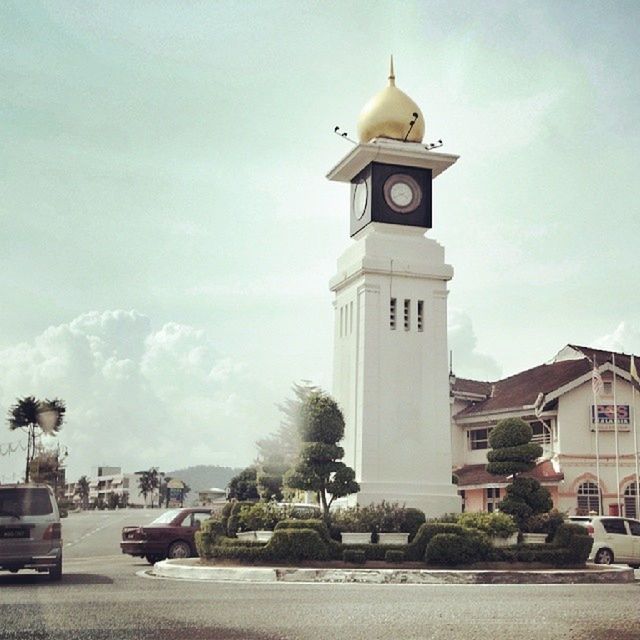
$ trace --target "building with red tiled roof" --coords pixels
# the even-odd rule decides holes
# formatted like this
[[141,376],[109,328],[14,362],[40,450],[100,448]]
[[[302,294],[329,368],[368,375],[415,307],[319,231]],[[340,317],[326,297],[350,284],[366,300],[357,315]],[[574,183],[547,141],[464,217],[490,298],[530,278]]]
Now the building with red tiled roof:
[[[465,511],[492,511],[503,497],[509,478],[491,476],[485,470],[489,434],[497,422],[508,417],[520,417],[532,425],[535,441],[543,447],[543,455],[534,470],[526,474],[539,480],[551,493],[555,507],[570,514],[593,511],[606,513],[621,512],[635,518],[640,512],[637,480],[638,464],[638,436],[635,423],[635,409],[640,403],[639,386],[630,375],[631,355],[568,344],[549,362],[497,381],[478,381],[451,377],[452,434],[453,469]],[[603,380],[603,386],[595,403],[592,385],[594,362]]]

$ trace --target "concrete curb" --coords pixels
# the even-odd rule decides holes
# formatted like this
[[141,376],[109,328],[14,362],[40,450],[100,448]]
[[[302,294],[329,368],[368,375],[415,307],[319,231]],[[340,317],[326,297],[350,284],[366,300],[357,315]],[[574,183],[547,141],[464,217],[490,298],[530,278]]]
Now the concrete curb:
[[628,583],[634,581],[634,570],[626,566],[616,565],[605,568],[593,567],[577,570],[562,569],[521,571],[499,570],[456,570],[384,569],[355,569],[276,567],[219,567],[200,564],[200,558],[167,560],[156,563],[151,570],[152,575],[165,578],[225,582],[229,581],[259,583],[350,583],[373,584],[570,584],[593,583]]

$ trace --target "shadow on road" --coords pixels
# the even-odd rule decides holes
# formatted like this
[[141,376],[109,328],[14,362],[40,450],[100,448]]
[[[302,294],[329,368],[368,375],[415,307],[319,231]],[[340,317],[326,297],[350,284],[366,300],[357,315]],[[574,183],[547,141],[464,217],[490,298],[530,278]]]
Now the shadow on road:
[[17,574],[0,574],[0,588],[14,587],[18,587],[26,585],[47,585],[51,586],[62,585],[113,584],[114,580],[106,576],[98,574],[76,573],[64,573],[61,581],[57,582],[50,581],[47,574],[29,573],[21,573]]

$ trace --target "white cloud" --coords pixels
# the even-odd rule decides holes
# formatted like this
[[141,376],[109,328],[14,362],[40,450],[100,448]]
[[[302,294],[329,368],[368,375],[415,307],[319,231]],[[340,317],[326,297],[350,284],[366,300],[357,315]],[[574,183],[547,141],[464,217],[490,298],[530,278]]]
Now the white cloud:
[[640,327],[631,325],[625,321],[621,321],[613,332],[599,337],[594,340],[590,346],[596,348],[636,354],[640,353]]
[[[222,356],[206,333],[191,326],[169,323],[153,332],[149,318],[135,311],[88,312],[68,323],[49,328],[31,342],[0,350],[0,407],[5,413],[18,396],[62,397],[68,405],[67,418],[59,439],[69,450],[69,477],[89,472],[91,466],[99,464],[120,465],[129,470],[159,466],[164,469],[202,463],[240,465],[253,459],[255,440],[277,425],[278,417],[271,397],[243,364]],[[21,436],[13,434],[0,440],[14,441]]]
[[448,334],[449,348],[453,353],[453,369],[455,374],[460,377],[482,380],[497,380],[501,375],[501,367],[493,357],[477,352],[477,340],[470,317],[460,310],[450,309],[448,323]]

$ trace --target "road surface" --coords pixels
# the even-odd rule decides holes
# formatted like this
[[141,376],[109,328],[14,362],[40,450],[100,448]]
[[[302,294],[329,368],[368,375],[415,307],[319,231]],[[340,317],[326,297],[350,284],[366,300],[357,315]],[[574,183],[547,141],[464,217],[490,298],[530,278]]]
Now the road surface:
[[125,511],[73,514],[64,521],[65,554],[63,582],[49,583],[46,577],[25,571],[15,575],[0,572],[0,640],[274,640],[278,639],[305,640],[381,640],[501,638],[636,640],[640,637],[640,582],[626,585],[402,585],[200,583],[140,577],[139,573],[148,568],[146,562],[120,554],[118,544],[121,526],[151,521],[159,512]]

